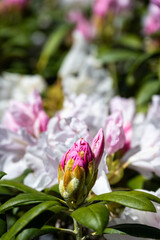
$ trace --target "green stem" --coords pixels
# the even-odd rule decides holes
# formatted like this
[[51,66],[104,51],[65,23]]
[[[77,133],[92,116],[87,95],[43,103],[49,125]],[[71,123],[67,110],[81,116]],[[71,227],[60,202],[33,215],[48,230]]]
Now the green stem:
[[73,218],[74,224],[74,231],[76,235],[76,240],[82,240],[82,228],[81,224],[80,224],[74,219]]

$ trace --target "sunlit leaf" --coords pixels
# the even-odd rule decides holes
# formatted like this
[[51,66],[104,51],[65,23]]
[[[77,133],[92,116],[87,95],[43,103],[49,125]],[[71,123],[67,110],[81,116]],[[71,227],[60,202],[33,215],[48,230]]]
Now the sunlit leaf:
[[138,210],[155,212],[156,210],[154,206],[151,201],[146,198],[140,191],[137,195],[136,191],[114,191],[116,192],[112,192],[104,194],[102,194],[94,197],[89,201],[95,201],[99,200],[102,201],[115,202],[131,208],[138,209]]
[[55,204],[60,205],[61,205],[59,201],[58,201],[59,199],[53,196],[45,194],[41,194],[32,193],[28,194],[19,194],[19,195],[15,197],[10,199],[2,205],[0,207],[0,211],[1,213],[10,209],[17,206],[36,203],[40,202],[49,201],[55,201]]
[[40,203],[40,204],[34,207],[28,211],[21,217],[17,220],[15,224],[11,227],[7,233],[2,236],[1,240],[10,240],[20,232],[28,223],[36,217],[43,212],[48,209],[56,203],[52,201],[48,201],[46,202]]
[[108,222],[109,218],[109,214],[108,210],[104,204],[100,203],[95,203],[97,204],[93,204],[86,207],[82,207],[74,211],[71,215],[74,218],[80,223],[85,226],[94,230],[99,233],[102,233]]

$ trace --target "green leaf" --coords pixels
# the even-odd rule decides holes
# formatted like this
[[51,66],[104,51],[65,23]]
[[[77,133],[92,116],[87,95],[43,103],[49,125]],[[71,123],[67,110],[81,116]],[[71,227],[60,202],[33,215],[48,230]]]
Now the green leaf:
[[143,64],[149,60],[153,58],[158,58],[160,55],[160,51],[154,51],[156,52],[149,53],[145,53],[139,56],[134,63],[130,69],[127,77],[127,82],[130,82],[130,79],[135,77],[133,77],[134,74],[141,66]]
[[137,105],[141,105],[151,100],[151,97],[155,94],[159,92],[160,88],[160,82],[158,80],[156,81],[153,80],[153,81],[148,82],[143,85],[142,86],[139,91],[137,95],[136,100]]
[[0,195],[6,195],[13,196],[16,194],[14,193],[9,189],[5,187],[1,187],[0,185]]
[[[155,239],[160,239],[160,229],[146,225],[138,224],[122,224],[113,226],[109,227],[112,229],[116,229],[118,231],[116,232],[113,231],[112,233],[127,234],[135,237],[139,237]],[[103,233],[107,233],[108,234],[109,232],[106,228]]]
[[37,66],[38,70],[41,71],[46,67],[50,57],[54,54],[59,47],[62,42],[67,34],[71,29],[71,25],[67,24],[63,24],[57,29],[55,30],[57,31],[52,32],[44,46],[41,53]]
[[27,186],[21,183],[16,182],[12,180],[1,180],[0,182],[0,186],[9,187],[11,187],[23,192],[30,193],[39,193],[38,191]]
[[120,61],[124,61],[130,59],[137,58],[139,55],[140,54],[134,51],[127,50],[117,49],[113,50],[112,48],[112,50],[107,50],[109,51],[105,52],[106,53],[101,55],[103,56],[100,56],[101,61],[106,64],[111,63],[119,62]]
[[0,171],[0,180],[3,176],[7,175],[5,172]]
[[113,228],[106,228],[103,232],[103,234],[121,234],[125,235],[126,233],[123,232],[115,229]]
[[70,234],[75,235],[73,231],[68,229],[57,228],[55,227],[49,226],[45,226],[40,229],[34,228],[32,228],[23,230],[17,237],[16,240],[31,240],[36,238],[45,234],[51,233],[57,231],[63,231]]
[[0,207],[0,212],[3,213],[3,212],[8,210],[12,208],[17,206],[36,203],[40,202],[49,201],[55,201],[56,206],[57,205],[61,205],[59,201],[58,201],[59,199],[53,196],[45,194],[37,193],[39,194],[33,193],[35,194],[32,193],[28,194],[19,194],[19,195],[15,197],[10,199],[2,205]]
[[17,220],[15,224],[11,227],[7,233],[2,236],[1,240],[10,240],[20,232],[28,223],[40,214],[46,210],[47,210],[55,204],[55,202],[53,201],[48,201],[46,202],[40,203],[40,204],[34,207],[28,211],[21,217]]
[[142,189],[143,187],[144,181],[145,183],[146,178],[145,178],[141,175],[139,175],[135,177],[128,181],[127,186],[131,189]]
[[53,232],[57,230],[60,230],[55,228],[43,229],[32,228],[30,229],[26,229],[19,234],[16,239],[17,240],[30,240],[35,239],[35,238],[43,235],[49,233]]
[[[0,216],[0,238],[7,231],[7,224],[6,224],[6,221],[4,220],[4,218],[2,218],[2,216]],[[5,217],[5,216],[4,217]]]
[[95,203],[97,204],[93,204],[86,207],[82,207],[72,212],[71,216],[80,223],[85,226],[94,230],[100,234],[102,233],[108,222],[109,218],[109,214],[108,210],[104,204],[100,203]]
[[102,194],[98,196],[94,197],[88,201],[98,201],[96,200],[102,201],[115,202],[131,208],[138,209],[138,210],[147,211],[156,212],[156,210],[154,206],[151,201],[146,198],[145,195],[140,192],[137,194],[136,195],[136,191],[114,191],[116,192],[105,193],[107,194]]
[[31,169],[26,169],[23,173],[23,174],[18,177],[13,179],[14,182],[18,182],[23,183],[24,178],[30,173],[33,172]]
[[135,193],[133,194],[138,196],[139,194],[140,197],[143,196],[148,199],[152,201],[160,204],[160,198],[152,194],[145,192],[141,191],[131,191],[131,195],[132,193],[133,192]]

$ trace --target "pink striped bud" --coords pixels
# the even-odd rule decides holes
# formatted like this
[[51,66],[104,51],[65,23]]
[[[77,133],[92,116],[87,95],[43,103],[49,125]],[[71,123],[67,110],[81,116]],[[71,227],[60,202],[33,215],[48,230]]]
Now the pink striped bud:
[[95,161],[95,165],[97,168],[99,164],[102,156],[103,155],[104,147],[104,134],[102,128],[98,131],[98,132],[96,136],[94,138],[91,145],[91,148],[94,155]]
[[67,203],[71,208],[75,208],[79,205],[83,203],[89,192],[93,186],[96,180],[97,176],[98,169],[97,168],[103,153],[104,147],[104,138],[102,129],[100,129],[98,133],[93,140],[92,145],[92,149],[86,141],[82,138],[77,141],[65,154],[62,159],[59,166],[58,174],[59,188],[62,196],[63,196]]

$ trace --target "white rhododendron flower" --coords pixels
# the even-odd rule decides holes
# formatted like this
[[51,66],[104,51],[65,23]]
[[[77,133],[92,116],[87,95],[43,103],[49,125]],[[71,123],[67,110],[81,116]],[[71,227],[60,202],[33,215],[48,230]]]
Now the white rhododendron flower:
[[98,129],[102,127],[103,129],[105,126],[105,122],[108,115],[108,107],[103,98],[99,97],[99,95],[96,95],[88,96],[84,94],[80,94],[79,96],[73,95],[66,97],[64,101],[63,108],[60,112],[59,110],[59,115],[63,118],[75,117],[85,122],[92,136],[94,136],[98,130]]
[[39,75],[23,75],[15,73],[11,73],[5,72],[0,77],[0,120],[6,108],[7,106],[8,108],[9,102],[12,98],[13,99],[21,101],[26,101],[28,97],[28,95],[32,93],[36,88],[38,92],[41,93],[46,89],[46,84],[44,79]]
[[76,32],[74,35],[75,40],[73,46],[64,60],[61,67],[59,71],[59,75],[62,79],[62,84],[64,92],[67,95],[73,94],[73,93],[78,95],[82,93],[89,95],[95,94],[99,94],[100,97],[104,97],[106,101],[109,101],[113,95],[114,92],[113,87],[113,81],[108,71],[104,69],[101,65],[100,61],[93,56],[90,49],[89,44],[81,34]]

